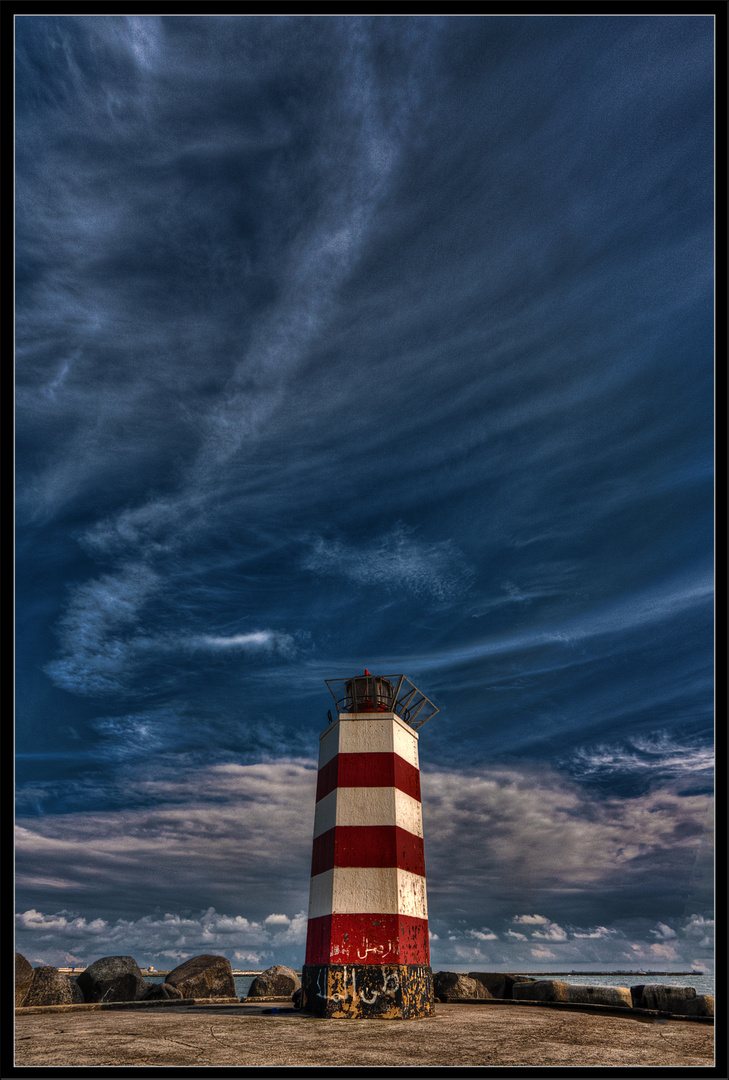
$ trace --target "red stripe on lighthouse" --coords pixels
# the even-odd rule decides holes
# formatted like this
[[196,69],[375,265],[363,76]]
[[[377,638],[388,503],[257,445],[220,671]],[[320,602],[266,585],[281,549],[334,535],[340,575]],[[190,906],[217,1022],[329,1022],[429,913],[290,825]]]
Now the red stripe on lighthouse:
[[332,914],[309,920],[305,961],[307,965],[332,964],[430,964],[430,959],[427,919],[420,919],[398,914]]
[[318,802],[337,788],[366,787],[395,787],[417,800],[421,801],[419,770],[397,754],[390,752],[373,752],[369,753],[338,753],[321,768],[318,774],[316,800]]
[[423,839],[394,825],[381,826],[337,826],[314,838],[311,873],[312,877],[335,867],[397,867],[425,877],[425,867]]

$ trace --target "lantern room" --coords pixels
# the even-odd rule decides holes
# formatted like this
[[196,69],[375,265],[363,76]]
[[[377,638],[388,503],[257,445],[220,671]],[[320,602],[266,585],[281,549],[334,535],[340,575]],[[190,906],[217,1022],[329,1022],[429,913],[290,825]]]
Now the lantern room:
[[[411,681],[402,675],[388,677],[372,674],[366,668],[364,674],[346,679],[324,680],[335,702],[338,716],[342,718],[351,719],[357,715],[367,719],[367,714],[378,713],[395,714],[412,728],[417,729],[438,713],[438,709]],[[328,715],[330,724],[334,720],[330,711]]]

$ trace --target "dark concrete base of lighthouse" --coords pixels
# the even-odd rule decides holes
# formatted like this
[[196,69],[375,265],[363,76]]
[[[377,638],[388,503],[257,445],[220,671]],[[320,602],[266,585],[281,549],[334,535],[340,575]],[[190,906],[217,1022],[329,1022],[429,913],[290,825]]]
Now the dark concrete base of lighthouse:
[[305,965],[302,970],[301,1009],[316,1016],[329,1018],[380,1019],[412,1019],[434,1015],[433,976],[429,965],[353,965],[331,964],[327,965]]

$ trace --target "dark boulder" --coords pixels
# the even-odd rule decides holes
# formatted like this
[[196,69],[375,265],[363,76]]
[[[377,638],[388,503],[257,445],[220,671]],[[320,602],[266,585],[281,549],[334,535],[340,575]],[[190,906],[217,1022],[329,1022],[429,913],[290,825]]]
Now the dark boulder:
[[72,1004],[72,992],[69,979],[66,975],[59,972],[57,968],[50,966],[43,966],[34,969],[32,982],[24,1001],[24,1007]]
[[538,980],[531,982],[515,983],[512,989],[512,996],[515,1000],[560,1001],[564,1002],[568,1001],[569,983],[557,980]]
[[486,999],[494,997],[483,983],[463,973],[438,971],[433,976],[433,983],[434,995],[436,999],[445,1002],[462,999]]
[[189,959],[169,974],[166,978],[166,983],[179,989],[184,998],[201,998],[236,997],[236,990],[230,962],[223,956],[203,954]]
[[144,996],[143,1000],[161,1000],[182,999],[183,995],[177,987],[166,983],[160,984],[152,984]]
[[533,978],[512,973],[498,972],[469,972],[468,977],[474,979],[482,984],[493,998],[508,999],[512,998],[512,990],[515,983],[537,981]]
[[72,997],[72,1004],[82,1004],[85,1000],[82,991],[77,982],[76,978],[67,976],[70,985]]
[[590,985],[569,984],[568,989],[568,1001],[572,1003],[624,1007],[632,1008],[632,997],[630,991],[627,987]]
[[29,961],[21,954],[16,952],[15,955],[15,1007],[22,1007],[33,980],[33,968]]
[[695,988],[686,986],[676,986],[669,984],[659,984],[641,984],[629,987],[634,1007],[652,1010],[664,1011],[672,1013],[687,1013],[692,1006],[690,1003],[697,997]]
[[145,981],[137,964],[132,957],[127,956],[103,957],[96,961],[76,978],[86,1002],[112,1002],[141,1000],[144,996],[149,984]]
[[698,995],[694,998],[690,999],[686,999],[679,1015],[701,1016],[714,1017],[714,995]]
[[291,1000],[294,994],[301,986],[301,981],[292,968],[280,965],[274,965],[259,975],[254,979],[248,992],[247,998],[256,997],[279,998],[285,1000]]

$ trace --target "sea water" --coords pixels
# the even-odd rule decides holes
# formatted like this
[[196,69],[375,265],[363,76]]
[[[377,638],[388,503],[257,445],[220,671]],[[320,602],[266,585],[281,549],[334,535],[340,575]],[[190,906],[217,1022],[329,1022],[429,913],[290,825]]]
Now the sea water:
[[561,975],[551,975],[547,974],[538,977],[549,979],[553,979],[575,985],[609,986],[628,987],[639,985],[653,985],[657,984],[695,988],[697,995],[701,994],[714,995],[714,975],[651,975],[636,973],[617,975],[596,975],[592,976],[579,974]]

